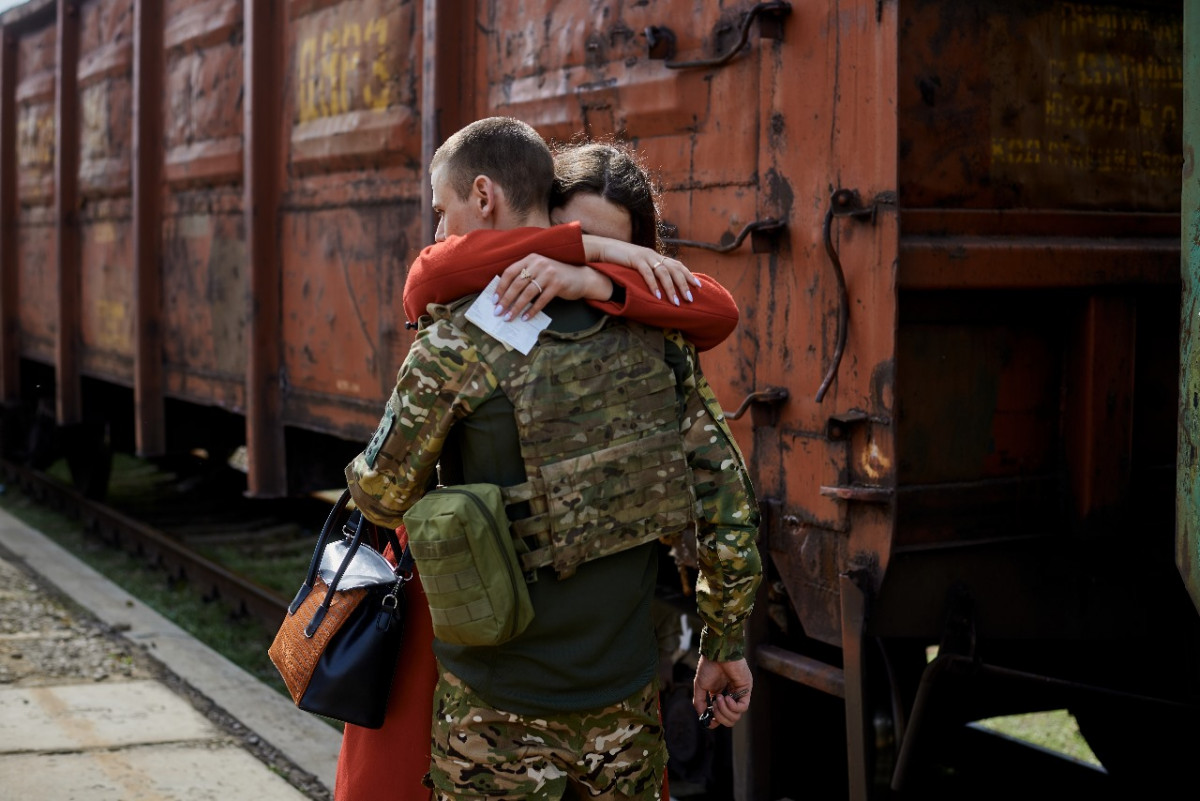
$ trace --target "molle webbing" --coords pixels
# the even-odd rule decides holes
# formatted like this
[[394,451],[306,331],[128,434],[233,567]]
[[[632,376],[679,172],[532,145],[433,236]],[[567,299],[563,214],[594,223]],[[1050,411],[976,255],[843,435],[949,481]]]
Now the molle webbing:
[[[478,569],[473,564],[467,568],[444,574],[437,574],[426,571],[421,574],[421,583],[425,592],[433,596],[449,595],[474,588],[481,583]],[[467,603],[445,608],[430,605],[430,615],[435,626],[457,626],[483,619],[493,613],[493,605],[485,597],[475,599]],[[465,536],[448,540],[440,540],[422,544],[422,560],[427,562],[431,559],[448,560],[470,554],[470,547]]]
[[686,530],[694,521],[695,499],[680,430],[674,373],[664,360],[665,342],[661,330],[607,318],[594,328],[574,334],[545,333],[527,357],[482,335],[481,350],[514,407],[528,481],[503,490],[506,505],[529,500],[532,516],[512,523],[513,533],[531,550],[519,556],[524,570],[552,565],[562,578],[571,574],[579,564]]
[[[444,608],[430,606],[429,610],[433,626],[438,628],[460,626],[486,619],[495,614],[493,606],[486,598],[476,598],[468,603],[452,607]],[[449,582],[443,576],[437,591],[445,593],[457,592],[471,588],[479,583],[477,580],[469,584],[460,582]],[[470,571],[470,578],[478,575],[477,571]]]

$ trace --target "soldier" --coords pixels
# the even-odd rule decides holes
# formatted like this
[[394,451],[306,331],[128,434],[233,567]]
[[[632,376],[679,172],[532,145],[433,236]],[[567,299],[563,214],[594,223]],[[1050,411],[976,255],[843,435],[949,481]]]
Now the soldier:
[[[442,484],[494,483],[525,503],[513,507],[514,531],[520,534],[533,619],[517,637],[490,647],[434,640],[440,671],[434,707],[431,779],[441,798],[561,798],[568,787],[595,798],[659,798],[666,757],[656,704],[657,649],[650,610],[657,562],[656,540],[697,525],[701,572],[697,595],[704,628],[695,689],[698,713],[711,703],[714,724],[733,726],[748,706],[752,680],[744,655],[744,625],[762,572],[755,547],[756,511],[744,462],[697,367],[695,351],[680,335],[605,316],[581,302],[554,300],[545,307],[552,321],[528,353],[506,347],[466,319],[471,298],[440,308],[414,341],[372,445],[346,468],[349,485],[359,508],[377,524],[395,526],[432,483],[436,466]],[[554,167],[549,149],[529,126],[507,118],[488,118],[458,131],[437,151],[430,169],[439,240],[474,230],[549,225],[547,198]],[[547,477],[567,473],[573,490],[560,497],[549,490]]]

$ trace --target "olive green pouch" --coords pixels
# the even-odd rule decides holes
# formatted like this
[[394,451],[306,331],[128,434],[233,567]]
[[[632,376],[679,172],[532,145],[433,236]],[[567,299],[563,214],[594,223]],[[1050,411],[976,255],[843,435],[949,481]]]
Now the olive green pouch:
[[433,489],[403,515],[409,543],[430,608],[435,637],[444,642],[470,646],[494,646],[514,638],[526,629],[534,614],[510,529],[500,488],[493,484],[466,484]]

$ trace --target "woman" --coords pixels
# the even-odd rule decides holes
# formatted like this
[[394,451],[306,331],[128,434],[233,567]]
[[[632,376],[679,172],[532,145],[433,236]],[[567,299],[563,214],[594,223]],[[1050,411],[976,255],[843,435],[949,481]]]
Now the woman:
[[[407,318],[415,321],[430,303],[445,303],[482,290],[498,272],[502,278],[496,294],[498,315],[535,314],[553,298],[584,299],[604,311],[660,327],[678,328],[703,349],[715,346],[732,332],[739,316],[735,302],[722,286],[706,276],[691,274],[679,261],[658,254],[658,208],[648,175],[629,151],[615,145],[590,143],[565,148],[556,155],[556,183],[552,199],[552,229],[480,230],[424,250],[410,268],[403,294]],[[376,731],[347,724],[337,770],[334,801],[358,801],[427,799],[431,791],[421,782],[430,764],[430,722],[437,667],[432,652],[432,628],[419,578],[409,584],[404,647],[391,692],[384,726]]]

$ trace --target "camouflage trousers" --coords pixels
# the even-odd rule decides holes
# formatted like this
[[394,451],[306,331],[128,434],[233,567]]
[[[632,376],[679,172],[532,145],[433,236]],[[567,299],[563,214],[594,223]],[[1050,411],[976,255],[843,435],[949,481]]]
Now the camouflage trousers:
[[618,704],[590,711],[549,715],[521,715],[492,708],[456,677],[443,669],[435,691],[432,733],[432,767],[429,775],[440,801],[467,801],[475,799],[541,799],[586,798],[613,801],[660,798],[667,755],[660,718],[657,691],[653,682]]

